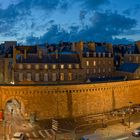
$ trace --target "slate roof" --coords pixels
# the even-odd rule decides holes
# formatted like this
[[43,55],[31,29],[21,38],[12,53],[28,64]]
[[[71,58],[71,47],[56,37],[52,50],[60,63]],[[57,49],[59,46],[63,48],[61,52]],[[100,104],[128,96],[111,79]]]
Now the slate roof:
[[135,63],[125,63],[121,65],[120,66],[118,69],[120,71],[129,72],[130,73],[134,73],[136,70],[140,65]]
[[16,60],[17,63],[55,63],[53,64],[58,63],[80,63],[80,59],[78,55],[79,54],[58,54],[58,59],[56,58],[56,54],[51,54],[47,55],[43,55],[41,60],[37,55],[30,55],[28,56],[27,54],[27,59],[24,59],[23,56],[17,57]]

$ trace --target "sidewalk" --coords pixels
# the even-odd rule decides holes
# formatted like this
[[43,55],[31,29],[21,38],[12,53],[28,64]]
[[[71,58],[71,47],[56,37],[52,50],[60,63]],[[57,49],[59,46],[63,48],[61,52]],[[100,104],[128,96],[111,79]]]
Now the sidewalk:
[[115,125],[108,126],[107,128],[100,128],[96,130],[94,134],[88,135],[84,137],[87,138],[90,140],[115,140],[115,138],[123,136],[131,137],[131,133],[135,128],[140,127],[140,122],[134,122],[136,123],[131,123],[131,127],[129,129],[128,126],[122,125],[124,124],[119,123]]

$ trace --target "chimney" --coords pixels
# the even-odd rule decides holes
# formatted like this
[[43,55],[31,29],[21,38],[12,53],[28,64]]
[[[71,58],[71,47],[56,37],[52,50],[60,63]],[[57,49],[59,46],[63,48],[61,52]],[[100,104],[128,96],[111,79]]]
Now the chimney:
[[113,53],[113,45],[111,43],[107,43],[106,45],[108,52]]
[[139,53],[140,53],[140,41],[138,41],[135,43]]
[[28,58],[27,57],[27,51],[25,47],[24,49],[24,59]]
[[39,59],[42,59],[42,50],[38,50],[38,55]]
[[91,51],[95,51],[95,43],[94,42],[90,42],[89,41],[88,46]]
[[55,50],[56,58],[57,60],[58,58],[58,49]]
[[77,44],[74,42],[72,42],[71,50],[73,51],[77,51],[76,50],[75,46]]

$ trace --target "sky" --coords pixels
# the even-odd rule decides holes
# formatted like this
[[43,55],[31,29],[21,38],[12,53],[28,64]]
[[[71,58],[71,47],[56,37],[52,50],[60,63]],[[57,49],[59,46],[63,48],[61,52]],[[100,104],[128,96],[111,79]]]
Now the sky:
[[140,40],[140,0],[0,0],[0,42],[6,41],[15,40],[22,44],[33,44],[54,43],[58,43],[63,41],[67,41],[74,42],[83,40],[84,41],[106,42],[110,42],[114,44],[126,44],[131,43],[135,41]]

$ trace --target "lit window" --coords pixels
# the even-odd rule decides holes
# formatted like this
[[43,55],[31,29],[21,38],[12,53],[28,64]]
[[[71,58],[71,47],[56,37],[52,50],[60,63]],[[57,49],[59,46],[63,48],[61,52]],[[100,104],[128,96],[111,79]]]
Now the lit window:
[[60,80],[63,81],[64,81],[64,73],[60,73]]
[[62,63],[60,66],[61,69],[64,69],[64,65]]
[[31,81],[31,73],[27,73],[27,81]]
[[44,73],[44,81],[48,81],[48,73]]
[[93,66],[96,66],[96,61],[93,61]]
[[71,69],[72,67],[72,65],[70,64],[68,64],[68,68]]
[[79,64],[77,64],[74,66],[78,69],[79,68]]
[[56,73],[52,73],[52,81],[56,81]]
[[23,69],[23,64],[19,64],[19,69]]
[[31,65],[29,64],[27,64],[27,69],[31,69]]
[[23,81],[23,73],[19,73],[19,81]]
[[111,68],[109,68],[109,72],[111,72]]
[[86,66],[89,66],[89,61],[86,61]]
[[39,65],[37,63],[35,66],[35,69],[39,69]]
[[68,73],[68,80],[72,80],[72,73]]
[[39,81],[39,73],[36,73],[35,76],[35,81]]
[[46,63],[44,66],[45,69],[48,69],[48,65]]
[[56,69],[56,64],[53,64],[52,67],[52,69]]

